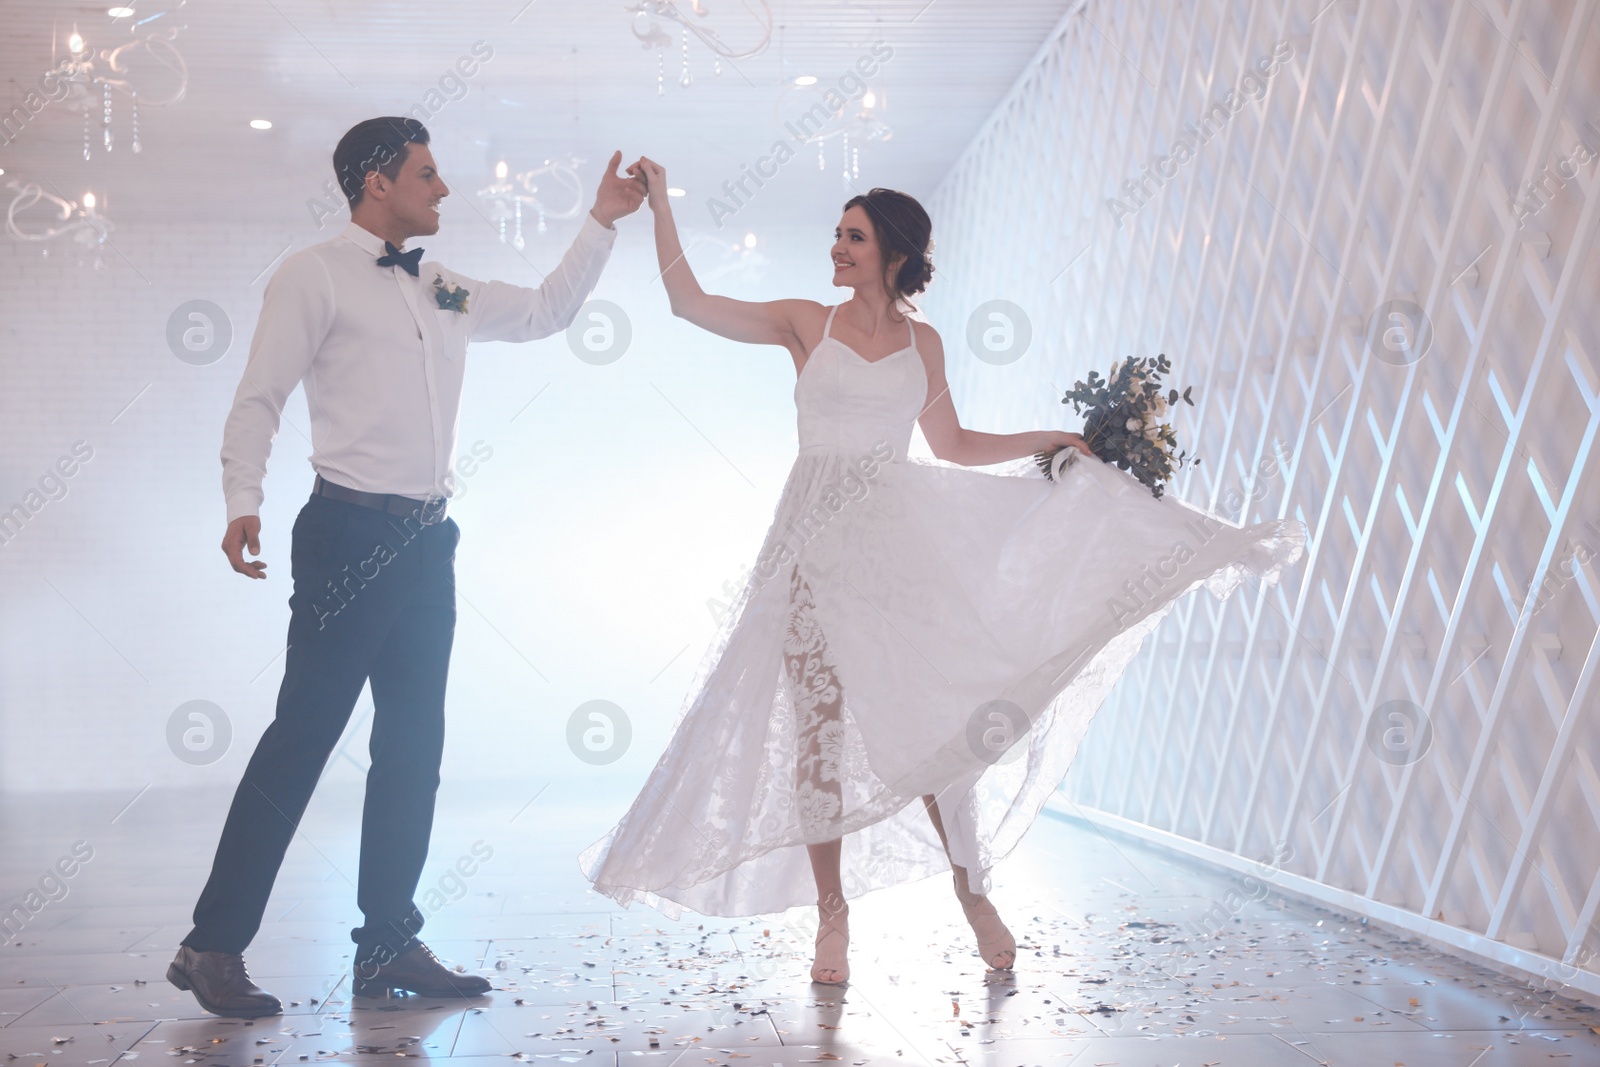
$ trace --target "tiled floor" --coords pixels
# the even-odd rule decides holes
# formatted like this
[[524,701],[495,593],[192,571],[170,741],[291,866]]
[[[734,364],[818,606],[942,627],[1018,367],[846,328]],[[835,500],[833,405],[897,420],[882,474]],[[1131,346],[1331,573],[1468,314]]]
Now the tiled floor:
[[[420,1060],[461,1065],[530,1060],[601,1067],[922,1064],[1261,1067],[1323,1063],[1349,1067],[1500,1067],[1512,1064],[1600,1064],[1600,1019],[1593,1010],[1320,910],[1265,899],[1228,911],[1234,881],[1074,823],[1043,817],[1003,869],[994,897],[1024,946],[1014,975],[986,974],[943,878],[870,896],[852,907],[852,984],[842,993],[807,983],[810,916],[668,921],[649,909],[622,910],[588,892],[572,857],[606,827],[584,808],[445,790],[420,904],[430,915],[425,937],[442,958],[492,974],[496,991],[471,1003],[351,1001],[348,983],[358,794],[332,787],[319,794],[286,864],[262,931],[246,956],[254,978],[284,999],[284,1015],[248,1023],[210,1017],[162,978],[208,864],[227,795],[151,791],[139,797],[84,794],[5,798],[0,827],[0,905],[23,904],[25,926],[0,953],[0,1050],[9,1065],[112,1064],[142,1059],[204,1066]],[[45,873],[80,840],[94,851],[67,879]],[[493,853],[466,877],[448,869],[475,846]],[[1196,931],[1203,916],[1222,917],[1220,934]]]

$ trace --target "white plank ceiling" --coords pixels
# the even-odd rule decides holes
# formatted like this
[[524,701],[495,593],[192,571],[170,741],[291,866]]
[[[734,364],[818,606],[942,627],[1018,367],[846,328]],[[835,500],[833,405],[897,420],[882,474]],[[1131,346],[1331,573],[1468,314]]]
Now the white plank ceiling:
[[[874,4],[805,0],[772,4],[773,36],[765,53],[712,70],[712,52],[691,36],[688,55],[693,86],[679,86],[683,52],[676,31],[665,57],[666,95],[657,95],[657,54],[635,40],[632,14],[621,1],[471,0],[455,3],[201,0],[134,4],[134,17],[112,18],[107,4],[0,1],[0,66],[7,109],[21,105],[76,29],[95,50],[129,41],[133,23],[161,14],[143,27],[180,26],[175,41],[189,68],[187,97],[165,108],[140,107],[141,154],[131,154],[128,100],[113,96],[113,151],[101,149],[97,124],[91,160],[83,160],[83,116],[52,103],[28,120],[0,150],[6,178],[34,181],[73,200],[92,188],[119,225],[140,220],[273,221],[302,217],[330,174],[329,155],[339,135],[359,118],[409,112],[481,40],[494,54],[428,121],[442,172],[459,196],[489,184],[497,159],[523,170],[556,156],[577,156],[589,190],[613,147],[658,159],[688,195],[684,204],[707,222],[706,199],[785,139],[779,100],[798,75],[832,85],[880,40],[894,52],[871,81],[894,137],[861,145],[858,187],[885,184],[926,196],[943,176],[1071,3],[1067,0],[883,0]],[[740,212],[738,226],[783,221],[836,209],[848,193],[838,138],[827,142],[827,170],[819,169],[815,148],[806,148]],[[704,23],[733,45],[758,39],[756,0],[701,0]],[[138,56],[130,64],[155,94],[171,83],[171,73]],[[257,117],[274,123],[268,132],[249,128]]]

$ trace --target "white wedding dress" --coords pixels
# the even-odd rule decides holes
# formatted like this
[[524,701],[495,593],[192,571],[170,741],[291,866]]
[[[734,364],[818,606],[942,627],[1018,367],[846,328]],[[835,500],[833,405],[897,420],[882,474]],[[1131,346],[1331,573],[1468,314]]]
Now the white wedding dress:
[[832,311],[823,338],[801,369],[795,389],[800,447],[757,562],[704,659],[668,746],[623,820],[579,859],[596,890],[624,903],[643,900],[675,918],[682,908],[720,917],[773,913],[817,900],[805,845],[842,837],[842,872],[846,898],[951,868],[919,796],[936,794],[955,862],[967,868],[972,891],[987,893],[990,869],[1014,847],[1063,776],[1106,693],[1177,598],[1201,585],[1222,599],[1249,576],[1273,583],[1303,552],[1307,529],[1296,519],[1238,528],[1170,497],[1159,499],[1115,465],[1081,456],[1053,483],[1026,462],[1001,475],[905,458],[914,423],[927,401],[927,378],[915,344],[871,362],[831,336]]

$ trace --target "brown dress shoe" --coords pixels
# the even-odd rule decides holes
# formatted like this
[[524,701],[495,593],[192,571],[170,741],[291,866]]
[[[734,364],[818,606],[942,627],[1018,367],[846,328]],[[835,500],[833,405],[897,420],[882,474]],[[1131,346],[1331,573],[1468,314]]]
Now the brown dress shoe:
[[481,976],[454,972],[441,963],[427,947],[419,942],[405,954],[387,962],[379,963],[374,960],[356,964],[351,991],[355,996],[380,997],[402,992],[431,997],[481,996],[492,989],[490,982]]
[[181,990],[192,991],[201,1007],[207,1011],[220,1016],[239,1018],[255,1018],[281,1013],[281,1002],[277,997],[258,988],[249,977],[241,954],[196,950],[182,945],[167,972],[167,980]]

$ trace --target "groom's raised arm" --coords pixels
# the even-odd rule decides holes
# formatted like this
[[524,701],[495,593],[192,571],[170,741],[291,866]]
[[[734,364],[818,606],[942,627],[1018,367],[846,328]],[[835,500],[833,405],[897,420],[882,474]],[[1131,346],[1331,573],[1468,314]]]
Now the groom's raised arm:
[[473,318],[471,340],[523,342],[547,336],[566,329],[597,283],[615,241],[617,230],[602,225],[592,214],[586,213],[579,233],[556,268],[549,273],[538,287],[530,288],[499,281],[477,282],[482,291],[469,294],[468,305]]
[[479,283],[483,291],[474,309],[471,340],[528,341],[566,329],[596,284],[616,238],[615,220],[638,209],[647,191],[639,175],[623,176],[618,170],[622,156],[619,150],[612,156],[601,179],[593,208],[585,214],[580,232],[556,269],[536,288],[531,289],[498,282]]

